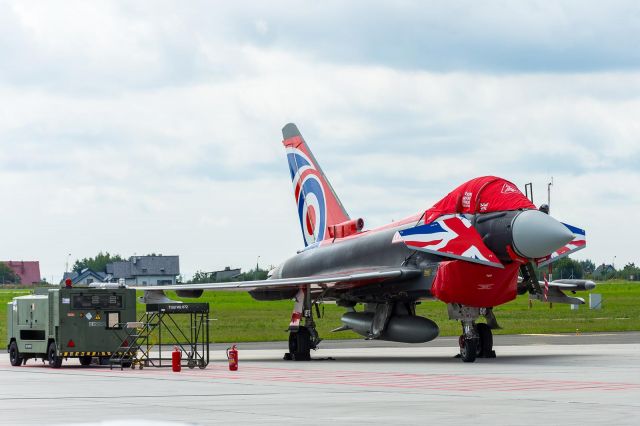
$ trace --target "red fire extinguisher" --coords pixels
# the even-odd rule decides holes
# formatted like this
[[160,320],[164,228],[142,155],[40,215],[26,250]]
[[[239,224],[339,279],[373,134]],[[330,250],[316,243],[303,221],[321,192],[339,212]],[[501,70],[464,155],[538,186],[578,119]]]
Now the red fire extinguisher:
[[234,371],[238,370],[238,352],[236,348],[236,345],[231,346],[233,347],[227,349],[227,356],[229,364],[229,369],[230,371]]
[[172,368],[173,372],[180,372],[181,370],[181,352],[178,347],[179,346],[174,346],[174,350],[172,353]]

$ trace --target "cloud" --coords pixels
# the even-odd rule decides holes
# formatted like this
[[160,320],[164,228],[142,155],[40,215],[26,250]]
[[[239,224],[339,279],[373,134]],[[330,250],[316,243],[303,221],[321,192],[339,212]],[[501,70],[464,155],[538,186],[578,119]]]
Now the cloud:
[[513,2],[495,1],[484,2],[460,1],[451,3],[407,1],[394,3],[361,1],[347,3],[332,1],[315,4],[286,1],[262,2],[243,1],[222,3],[161,1],[135,3],[120,1],[93,3],[71,0],[61,4],[46,2],[11,2],[6,4],[0,17],[0,53],[4,59],[0,78],[15,85],[43,87],[77,95],[100,94],[107,96],[127,91],[204,83],[214,80],[226,80],[254,72],[243,63],[243,49],[247,47],[284,51],[317,62],[439,72],[520,73],[626,71],[636,69],[640,63],[640,53],[634,44],[640,35],[640,11],[634,1],[600,2]]

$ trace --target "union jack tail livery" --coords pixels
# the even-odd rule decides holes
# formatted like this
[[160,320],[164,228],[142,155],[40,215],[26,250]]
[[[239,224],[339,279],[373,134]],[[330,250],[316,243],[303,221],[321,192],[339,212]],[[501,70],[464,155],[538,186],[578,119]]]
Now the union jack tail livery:
[[289,123],[282,130],[289,168],[293,185],[296,204],[305,246],[311,245],[322,240],[329,238],[328,227],[348,221],[349,217],[343,206],[295,124]]

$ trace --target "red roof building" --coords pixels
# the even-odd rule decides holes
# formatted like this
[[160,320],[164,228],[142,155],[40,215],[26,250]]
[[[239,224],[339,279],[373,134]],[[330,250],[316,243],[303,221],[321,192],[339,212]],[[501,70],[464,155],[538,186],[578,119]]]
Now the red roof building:
[[20,277],[22,284],[36,284],[41,282],[40,270],[39,265],[39,261],[2,261]]

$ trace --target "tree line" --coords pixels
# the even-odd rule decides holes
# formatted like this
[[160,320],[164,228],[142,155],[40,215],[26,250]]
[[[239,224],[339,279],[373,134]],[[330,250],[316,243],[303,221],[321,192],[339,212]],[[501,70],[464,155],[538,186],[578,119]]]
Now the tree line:
[[[569,278],[602,280],[617,279],[632,280],[636,281],[640,280],[640,268],[632,262],[627,263],[622,269],[616,269],[614,265],[604,263],[597,265],[591,260],[576,260],[566,257],[552,263],[553,279],[565,279]],[[548,266],[538,268],[540,279],[548,270]]]

